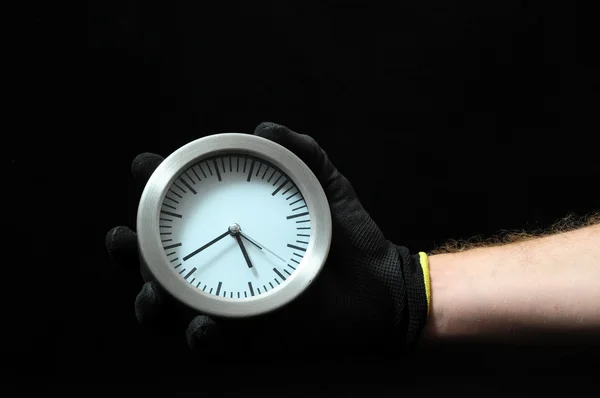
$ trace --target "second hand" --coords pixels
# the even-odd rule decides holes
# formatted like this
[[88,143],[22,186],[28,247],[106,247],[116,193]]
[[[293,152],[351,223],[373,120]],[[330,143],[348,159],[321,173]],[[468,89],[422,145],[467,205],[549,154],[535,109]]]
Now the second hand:
[[279,256],[254,239],[249,237],[244,233],[240,231],[239,234],[244,238],[259,248],[267,251],[279,259],[284,262],[287,262],[283,258]]

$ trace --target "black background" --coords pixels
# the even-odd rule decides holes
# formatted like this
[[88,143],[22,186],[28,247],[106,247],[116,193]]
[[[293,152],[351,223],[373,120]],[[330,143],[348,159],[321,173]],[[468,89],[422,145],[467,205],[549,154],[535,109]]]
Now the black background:
[[165,2],[159,6],[134,1],[87,3],[87,51],[80,57],[56,55],[52,19],[43,8],[30,21],[35,45],[27,106],[31,110],[23,133],[14,133],[10,163],[9,226],[17,239],[6,266],[4,352],[14,382],[35,366],[45,383],[179,383],[179,389],[249,390],[255,383],[270,388],[290,382],[278,394],[319,390],[348,391],[358,383],[376,383],[364,391],[457,391],[481,394],[582,388],[594,382],[598,356],[586,350],[451,348],[392,364],[380,362],[341,363],[318,361],[302,363],[265,356],[249,368],[211,364],[189,354],[181,330],[161,336],[140,329],[134,317],[133,302],[142,282],[137,276],[112,266],[104,248],[104,235],[114,225],[134,226],[138,192],[129,170],[134,155],[147,151],[166,155],[193,139],[217,132],[251,132],[261,121],[273,121],[315,137],[341,171],[351,180],[363,204],[390,240],[416,250],[428,250],[450,238],[486,237],[502,229],[541,229],[570,212],[582,215],[600,208],[598,146],[599,66],[592,13],[569,2],[558,5],[542,1],[460,2],[428,1],[382,3],[361,1]]

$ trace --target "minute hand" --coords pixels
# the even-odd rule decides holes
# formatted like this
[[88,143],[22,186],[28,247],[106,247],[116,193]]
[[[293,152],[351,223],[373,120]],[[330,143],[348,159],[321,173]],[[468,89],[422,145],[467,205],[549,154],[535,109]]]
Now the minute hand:
[[240,235],[253,244],[259,248],[267,251],[279,259],[284,262],[287,262],[283,258],[279,256],[255,240],[244,233],[240,231]]
[[230,234],[228,230],[226,232],[209,242],[203,246],[184,257],[183,258],[184,262],[185,261],[194,256],[223,238]]

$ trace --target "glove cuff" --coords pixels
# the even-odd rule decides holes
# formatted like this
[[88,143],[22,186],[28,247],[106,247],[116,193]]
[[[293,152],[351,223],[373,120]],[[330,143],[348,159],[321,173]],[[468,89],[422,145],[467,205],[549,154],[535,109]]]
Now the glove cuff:
[[397,246],[397,250],[401,261],[402,272],[404,281],[404,318],[401,324],[402,331],[405,338],[405,348],[409,349],[415,346],[426,323],[429,311],[430,299],[430,285],[428,259],[426,253],[420,253],[412,255],[406,247],[401,246]]

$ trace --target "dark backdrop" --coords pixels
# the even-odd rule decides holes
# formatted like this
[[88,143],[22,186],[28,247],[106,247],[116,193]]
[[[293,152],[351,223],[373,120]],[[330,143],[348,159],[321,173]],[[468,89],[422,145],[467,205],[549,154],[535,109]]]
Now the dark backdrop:
[[[416,250],[428,250],[447,239],[489,235],[501,229],[540,229],[570,212],[582,215],[600,207],[598,187],[600,165],[594,140],[598,138],[599,74],[592,14],[571,2],[558,5],[542,1],[460,2],[426,1],[384,4],[363,1],[165,2],[159,6],[130,1],[97,1],[88,3],[87,54],[75,64],[56,67],[67,60],[52,55],[51,22],[42,12],[33,23],[40,66],[31,100],[35,133],[18,136],[11,155],[9,225],[18,241],[8,263],[6,297],[5,358],[11,358],[15,378],[38,364],[50,382],[139,383],[178,382],[181,389],[205,389],[210,385],[232,391],[258,383],[270,387],[289,382],[293,387],[278,394],[296,392],[304,381],[334,385],[338,383],[376,383],[393,393],[413,383],[412,390],[469,391],[480,393],[567,389],[593,382],[598,357],[589,352],[562,350],[456,348],[397,363],[302,363],[270,357],[249,368],[231,365],[222,369],[189,356],[182,333],[158,336],[138,328],[132,305],[141,284],[139,277],[113,268],[104,249],[104,235],[113,225],[134,225],[138,190],[129,172],[131,161],[138,152],[151,151],[166,155],[193,139],[216,132],[251,132],[260,121],[273,121],[315,137],[354,186],[363,203],[390,240]],[[68,101],[61,100],[61,80],[49,71],[56,69],[76,87]],[[397,194],[409,190],[420,195]],[[25,205],[28,211],[12,210]]]

